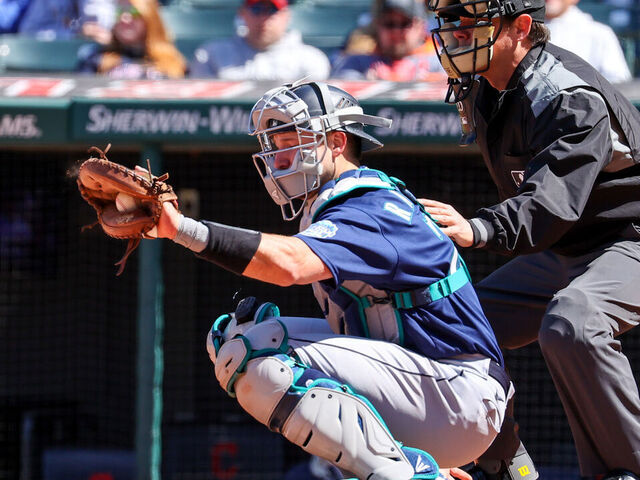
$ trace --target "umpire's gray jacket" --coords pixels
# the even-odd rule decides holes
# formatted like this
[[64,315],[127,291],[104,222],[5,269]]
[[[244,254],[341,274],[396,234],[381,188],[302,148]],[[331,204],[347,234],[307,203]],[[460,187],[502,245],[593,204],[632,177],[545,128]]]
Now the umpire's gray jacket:
[[613,239],[632,223],[640,221],[640,115],[637,109],[588,64],[575,55],[550,43],[533,47],[516,69],[506,91],[496,91],[485,79],[481,78],[475,102],[476,141],[498,190],[502,203],[477,211],[477,217],[470,220],[474,233],[475,245],[504,253],[521,254],[550,249],[563,255],[579,255]]

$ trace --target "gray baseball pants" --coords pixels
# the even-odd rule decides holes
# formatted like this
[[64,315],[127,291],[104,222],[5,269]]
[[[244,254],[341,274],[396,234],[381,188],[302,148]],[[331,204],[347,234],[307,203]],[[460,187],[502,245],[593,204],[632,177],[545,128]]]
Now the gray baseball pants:
[[492,325],[502,349],[515,349],[537,340],[566,413],[576,446],[581,474],[594,476],[621,467],[640,475],[640,396],[629,362],[616,338],[640,323],[640,237],[634,232],[592,254],[576,257],[561,256],[548,251],[517,257],[475,285],[486,314]]

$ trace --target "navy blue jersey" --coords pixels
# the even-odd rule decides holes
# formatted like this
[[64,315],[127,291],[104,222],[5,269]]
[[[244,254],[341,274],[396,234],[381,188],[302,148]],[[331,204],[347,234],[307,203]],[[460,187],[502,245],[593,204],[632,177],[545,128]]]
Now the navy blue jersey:
[[[414,202],[410,200],[397,189],[370,189],[362,188],[334,198],[325,209],[320,209],[312,224],[295,236],[306,243],[325,264],[332,273],[333,279],[321,282],[323,288],[332,300],[342,295],[339,287],[347,281],[357,280],[388,293],[411,290],[430,285],[449,275],[452,262],[461,268],[454,244]],[[446,358],[462,354],[481,354],[503,363],[501,353],[494,334],[481,308],[474,289],[470,282],[451,294],[424,306],[398,310],[401,324],[403,346],[434,359]],[[371,175],[375,170],[361,169],[345,172],[337,182],[356,176]],[[332,181],[322,187],[320,194],[328,188],[336,188],[336,182]]]

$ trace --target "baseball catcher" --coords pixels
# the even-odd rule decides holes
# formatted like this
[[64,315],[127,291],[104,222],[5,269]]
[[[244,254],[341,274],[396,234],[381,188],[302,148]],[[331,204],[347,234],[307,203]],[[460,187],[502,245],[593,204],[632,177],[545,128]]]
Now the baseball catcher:
[[171,202],[164,202],[155,237],[171,239],[202,258],[239,275],[282,286],[310,284],[325,318],[287,317],[274,304],[257,302],[252,296],[238,304],[236,311],[219,316],[208,333],[207,348],[220,386],[255,419],[309,453],[323,458],[361,480],[431,480],[446,478],[439,468],[453,468],[471,462],[490,446],[503,419],[507,400],[514,389],[504,370],[502,354],[480,306],[466,268],[452,241],[442,232],[400,180],[361,165],[362,153],[381,147],[381,142],[364,130],[366,126],[388,128],[390,120],[365,113],[356,98],[341,89],[318,81],[283,85],[264,93],[250,113],[250,133],[259,139],[260,149],[252,159],[266,190],[286,220],[300,221],[299,233],[292,236],[271,234],[182,216]]
[[127,248],[123,256],[116,264],[119,268],[116,275],[120,275],[124,270],[128,257],[138,246],[142,238],[153,238],[161,214],[163,202],[170,202],[178,209],[177,197],[171,186],[167,184],[168,173],[158,177],[152,176],[150,166],[146,172],[131,169],[109,160],[106,155],[110,148],[110,143],[104,151],[94,146],[89,149],[89,153],[96,153],[98,157],[91,157],[81,164],[77,177],[77,184],[83,199],[95,209],[98,220],[88,228],[100,224],[104,232],[111,237],[128,240]]

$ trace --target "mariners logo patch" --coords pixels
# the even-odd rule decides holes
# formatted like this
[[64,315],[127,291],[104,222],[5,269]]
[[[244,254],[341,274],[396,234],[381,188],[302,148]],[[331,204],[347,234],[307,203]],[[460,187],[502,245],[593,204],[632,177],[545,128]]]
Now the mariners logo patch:
[[332,222],[328,220],[322,220],[312,224],[305,230],[299,233],[302,235],[315,238],[331,238],[335,236],[339,228]]

